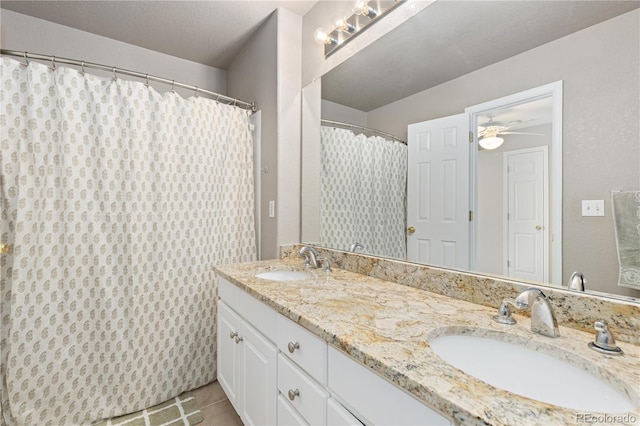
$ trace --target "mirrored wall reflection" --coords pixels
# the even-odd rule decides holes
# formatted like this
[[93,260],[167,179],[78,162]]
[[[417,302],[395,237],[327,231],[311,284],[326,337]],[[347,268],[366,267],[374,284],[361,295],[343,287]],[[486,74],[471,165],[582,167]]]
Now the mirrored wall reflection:
[[539,282],[551,282],[551,203],[554,184],[551,165],[553,160],[552,139],[552,97],[541,99],[506,108],[497,109],[483,113],[478,118],[477,133],[479,137],[476,160],[477,180],[477,206],[475,210],[475,218],[477,231],[475,264],[471,268],[480,272]]
[[406,144],[377,135],[367,136],[362,131],[340,128],[333,124],[323,124],[321,132],[320,237],[320,244],[329,247],[394,258],[406,258],[405,226],[406,216],[406,187],[407,157]]
[[[639,21],[638,4],[619,2],[475,2],[461,9],[459,1],[434,3],[392,32],[322,77],[322,116],[378,129],[407,139],[407,125],[461,113],[465,108],[557,81],[563,81],[562,134],[562,245],[559,250],[562,254],[560,283],[565,285],[574,271],[582,271],[587,281],[587,290],[604,294],[639,297],[640,291],[618,285],[618,264],[610,199],[612,190],[640,190],[640,119]],[[504,190],[505,151],[541,150],[543,137],[553,126],[524,116],[511,118],[500,116],[504,111],[495,111],[490,115],[479,117],[479,125],[500,123],[504,129],[494,137],[503,139],[502,146],[491,150],[484,148],[478,149],[478,207],[474,214],[478,224],[478,247],[475,270],[505,277],[505,257]],[[496,31],[494,35],[473,20],[483,14],[519,20],[518,16],[526,16],[526,22]],[[540,34],[549,35],[554,23],[540,17],[550,8],[558,8],[553,15],[563,16],[558,38],[542,40]],[[604,205],[604,216],[583,216],[582,200],[601,200]],[[313,230],[311,215],[303,213],[303,242],[317,243],[319,239],[304,229]],[[533,270],[536,257],[521,256],[523,269]],[[437,64],[470,63],[468,68],[443,68]],[[421,75],[431,76],[433,82],[420,86]],[[424,33],[442,27],[449,29],[438,35]],[[518,279],[548,282],[544,279],[523,276]],[[568,21],[580,17],[584,23],[576,26]],[[303,181],[312,169],[303,165]],[[458,24],[464,27],[465,37],[458,35]],[[554,162],[553,154],[549,148],[547,162]],[[303,191],[303,211],[309,197]],[[548,195],[553,200],[553,189],[549,184]],[[528,44],[533,38],[541,42],[536,45]],[[492,62],[482,62],[477,58],[491,58]],[[549,245],[554,241],[554,235],[548,235]],[[549,182],[555,178],[549,170]],[[550,217],[547,227],[554,224]]]

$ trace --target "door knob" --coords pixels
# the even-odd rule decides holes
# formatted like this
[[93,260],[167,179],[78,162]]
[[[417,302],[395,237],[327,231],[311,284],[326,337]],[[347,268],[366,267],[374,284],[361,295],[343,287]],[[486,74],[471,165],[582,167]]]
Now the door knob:
[[415,228],[412,226],[407,229],[407,230],[409,234],[411,234],[415,233]]
[[541,230],[543,228],[539,225],[538,225],[534,228],[537,230]]

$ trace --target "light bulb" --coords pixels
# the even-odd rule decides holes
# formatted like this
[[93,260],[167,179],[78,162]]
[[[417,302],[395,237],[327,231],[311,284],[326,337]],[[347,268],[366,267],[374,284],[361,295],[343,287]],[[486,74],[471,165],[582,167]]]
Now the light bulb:
[[355,33],[356,29],[352,24],[348,22],[348,19],[343,16],[338,16],[333,19],[334,27],[337,31],[339,31],[344,32],[350,34],[351,34]]
[[357,0],[353,9],[353,13],[369,17],[371,19],[375,19],[378,15],[378,11],[377,11],[369,5],[369,0]]
[[328,32],[325,28],[321,27],[315,30],[314,37],[315,41],[319,44],[328,44],[327,41],[329,37],[329,33]]
[[484,138],[479,140],[479,145],[483,148],[487,150],[491,150],[495,149],[499,147],[503,144],[504,140],[504,139],[499,137],[493,136],[494,137],[490,137]]

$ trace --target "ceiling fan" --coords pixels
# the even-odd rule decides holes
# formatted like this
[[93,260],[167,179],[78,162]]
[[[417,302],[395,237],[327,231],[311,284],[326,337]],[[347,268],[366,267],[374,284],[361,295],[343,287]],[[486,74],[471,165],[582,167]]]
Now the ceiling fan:
[[544,133],[522,132],[507,131],[512,127],[524,123],[520,120],[519,120],[505,124],[499,122],[493,121],[493,117],[489,117],[489,120],[482,124],[478,124],[478,133],[479,145],[483,148],[489,150],[495,149],[501,146],[505,139],[498,136],[503,135],[512,134],[527,135],[545,135]]

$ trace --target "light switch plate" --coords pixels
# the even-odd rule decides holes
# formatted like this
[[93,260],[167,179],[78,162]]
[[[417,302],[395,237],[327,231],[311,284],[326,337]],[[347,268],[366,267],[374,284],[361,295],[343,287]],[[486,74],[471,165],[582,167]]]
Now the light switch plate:
[[270,200],[269,203],[269,216],[270,218],[274,218],[275,216],[275,202],[274,200]]
[[582,200],[582,217],[589,216],[604,216],[604,200]]

